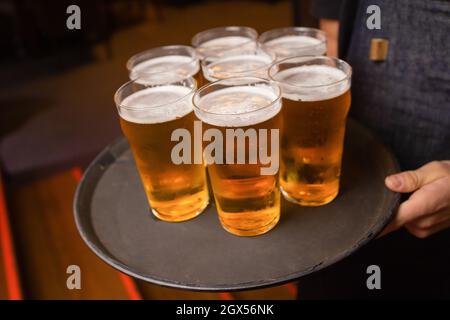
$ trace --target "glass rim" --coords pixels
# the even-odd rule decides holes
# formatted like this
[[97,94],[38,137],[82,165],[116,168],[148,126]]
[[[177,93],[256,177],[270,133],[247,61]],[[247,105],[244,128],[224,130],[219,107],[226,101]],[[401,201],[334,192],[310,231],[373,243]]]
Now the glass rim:
[[[246,26],[221,26],[223,27],[218,27],[212,28],[196,33],[192,38],[191,43],[193,47],[193,48],[198,49],[205,41],[201,42],[200,43],[200,38],[205,35],[209,33],[220,31],[234,31],[245,30],[249,32],[253,37],[248,37],[249,40],[242,43],[239,45],[244,45],[254,41],[255,42],[257,42],[258,36],[258,32],[253,28]],[[212,48],[220,48],[225,47],[222,45],[218,45],[214,46],[208,47],[209,49]],[[216,38],[212,38],[207,40],[206,41],[208,41]],[[216,37],[219,38],[221,37]]]
[[[262,70],[267,68],[267,72],[276,60],[276,55],[273,53],[271,53],[263,48],[257,48],[262,52],[268,56],[272,60],[260,67],[252,69],[247,69],[242,71],[230,72],[224,72],[233,75],[227,78],[236,77],[246,77],[244,73],[257,71]],[[214,64],[217,64],[222,61],[228,60],[232,60],[233,57],[245,56],[248,57],[254,56],[258,57],[258,54],[254,54],[244,53],[245,54],[227,55],[222,57],[211,61],[207,63],[207,58],[201,62],[201,66],[208,70],[208,67]],[[208,75],[217,80],[222,80],[222,78],[217,78],[212,75]]]
[[[308,55],[306,56],[298,56],[288,57],[279,61],[274,62],[269,69],[268,72],[269,79],[278,83],[283,83],[283,85],[288,85],[292,87],[303,88],[319,88],[331,86],[341,83],[350,79],[352,75],[352,67],[345,61],[336,57],[320,56]],[[289,62],[289,60],[294,60],[299,62],[299,63],[313,60],[317,60],[315,59],[327,61],[332,61],[345,66],[347,70],[344,70],[335,66],[330,66],[340,70],[345,73],[345,77],[342,79],[325,84],[315,85],[302,85],[294,84],[288,81],[284,81],[276,80],[272,71],[274,68],[276,66],[283,63]],[[299,60],[305,60],[303,61],[297,61]],[[316,65],[322,65],[321,63]]]
[[[277,38],[274,38],[269,40],[263,40],[263,38],[267,38],[270,34],[278,32],[288,31],[307,32],[314,32],[320,35],[321,35],[322,38],[312,37],[320,41],[319,43],[304,46],[303,48],[307,49],[317,47],[327,43],[327,37],[326,32],[323,31],[319,29],[310,27],[282,27],[280,28],[276,28],[268,30],[260,34],[258,38],[258,42],[263,46],[265,46],[267,42],[268,41],[275,39]],[[288,33],[287,36],[289,35]]]
[[[191,64],[191,63],[199,61],[199,58],[196,51],[192,46],[184,45],[168,45],[166,46],[161,46],[152,48],[135,54],[128,59],[126,63],[126,67],[129,73],[131,73],[134,67],[145,61],[147,61],[156,58],[163,57],[169,55],[163,55],[149,58],[137,64],[133,64],[135,60],[142,56],[146,54],[150,54],[158,50],[162,50],[181,49],[179,48],[185,49],[191,53],[190,60],[185,62],[174,64],[177,66],[182,66]],[[157,71],[153,72],[139,72],[139,74],[144,75],[153,75],[167,73],[171,73],[171,71]]]
[[[280,85],[276,82],[272,80],[257,77],[247,76],[243,76],[239,77],[232,77],[215,81],[203,86],[197,90],[195,92],[192,98],[193,106],[195,111],[195,109],[208,114],[222,116],[234,116],[247,114],[263,110],[272,106],[276,103],[281,101],[282,93]],[[196,104],[196,99],[200,94],[203,91],[215,85],[220,85],[221,83],[234,81],[239,80],[246,80],[244,79],[252,80],[256,80],[255,83],[262,82],[267,83],[265,84],[275,85],[277,89],[276,98],[268,104],[258,109],[249,111],[230,114],[231,113],[221,113],[213,112],[205,110]],[[234,85],[232,83],[229,87],[238,87],[239,84]],[[241,86],[247,86],[248,83],[246,83]]]
[[[114,101],[116,105],[117,109],[124,109],[134,111],[139,111],[153,109],[157,109],[172,104],[177,103],[182,100],[195,93],[197,89],[197,81],[192,77],[191,77],[175,82],[165,84],[151,85],[145,85],[138,82],[142,78],[133,79],[135,80],[130,80],[120,86],[116,91],[114,95]],[[192,88],[186,86],[182,86],[190,89],[188,93],[179,98],[175,99],[172,101],[168,102],[155,106],[140,108],[126,106],[122,104],[123,100],[119,102],[120,99],[119,94],[128,87],[134,84],[137,84],[144,87],[138,91],[144,90],[148,88],[152,88],[168,86],[175,85],[176,83],[180,83],[187,80],[191,80],[193,85]],[[131,94],[126,97],[133,95]]]

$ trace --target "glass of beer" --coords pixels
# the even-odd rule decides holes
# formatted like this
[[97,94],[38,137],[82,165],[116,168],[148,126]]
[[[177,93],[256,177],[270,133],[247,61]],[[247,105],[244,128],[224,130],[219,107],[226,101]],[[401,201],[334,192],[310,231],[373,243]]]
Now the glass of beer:
[[227,27],[221,27],[210,29],[197,33],[192,39],[192,45],[196,50],[199,57],[202,60],[206,58],[218,58],[228,54],[232,54],[238,52],[253,52],[257,47],[257,39],[258,35],[257,31],[252,28],[240,26],[229,26]]
[[269,76],[280,84],[283,92],[283,112],[284,128],[281,145],[281,153],[280,180],[282,192],[285,198],[290,201],[305,206],[317,206],[326,204],[332,201],[338,194],[344,136],[347,117],[351,101],[350,89],[351,79],[351,67],[345,62],[336,58],[331,58],[323,56],[308,56],[288,58],[274,64],[269,70]]
[[[216,81],[199,89],[194,96],[194,109],[197,116],[203,122],[204,158],[210,178],[220,222],[227,231],[235,235],[244,236],[253,236],[262,234],[273,228],[280,219],[280,198],[278,170],[278,164],[279,158],[278,151],[281,122],[280,112],[281,108],[281,92],[279,86],[275,83],[267,80],[251,77],[240,77]],[[215,147],[211,147],[211,141],[215,142]]]
[[268,79],[268,70],[275,59],[274,55],[262,49],[258,48],[254,52],[231,54],[215,59],[205,58],[201,64],[204,78],[208,81],[211,82],[222,79],[234,77],[250,76]]
[[277,60],[281,60],[290,57],[295,56],[318,55],[325,55],[327,50],[326,33],[318,29],[302,27],[288,27],[284,28],[279,28],[267,31],[261,34],[258,40],[259,44],[266,50],[276,55]]
[[148,84],[154,85],[171,83],[183,80],[193,76],[201,86],[201,80],[200,63],[194,48],[183,45],[172,45],[153,48],[134,55],[128,60],[126,66],[129,72],[129,76],[131,80],[139,81]]
[[144,85],[142,80],[138,78],[127,83],[118,89],[114,97],[120,118],[121,128],[129,143],[153,214],[161,220],[174,222],[188,220],[200,214],[208,204],[208,191],[205,176],[205,169],[203,164],[173,162],[172,151],[177,142],[172,140],[172,134],[176,129],[183,128],[193,134],[195,117],[192,104],[192,97],[196,89],[196,84],[194,78],[189,78],[169,84],[157,85]]

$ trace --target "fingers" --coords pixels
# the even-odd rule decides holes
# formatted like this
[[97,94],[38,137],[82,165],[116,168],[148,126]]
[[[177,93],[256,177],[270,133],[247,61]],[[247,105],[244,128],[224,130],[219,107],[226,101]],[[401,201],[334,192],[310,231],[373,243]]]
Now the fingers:
[[434,227],[443,223],[450,219],[450,209],[445,209],[437,212],[429,216],[422,218],[420,218],[406,224],[406,226],[408,226],[416,229],[427,230],[433,229]]
[[[450,209],[446,207],[446,209],[439,211],[424,218],[419,218],[415,220],[405,224],[405,228],[414,235],[419,238],[424,238],[448,227],[450,227]],[[383,230],[377,238],[379,238],[399,229],[402,226],[394,220]]]
[[395,218],[383,231],[380,236],[383,236],[404,226],[413,234],[418,237],[422,238],[439,231],[450,226],[450,161],[435,161],[429,163],[414,171],[407,171],[387,177],[385,181],[386,186],[390,189],[397,192],[414,192],[409,199],[400,205]]
[[378,238],[382,237],[394,231],[398,230],[401,226],[394,220],[395,221],[391,221],[382,231],[377,237]]
[[[435,220],[441,222],[435,223],[426,221],[418,222],[413,222],[405,225],[405,227],[410,233],[419,238],[425,238],[438,232],[445,229],[450,227],[450,212],[445,213],[441,213]],[[438,216],[438,214],[435,215]]]
[[443,209],[450,206],[450,177],[446,177],[424,186],[412,194],[408,200],[402,203],[399,207],[394,223],[399,227],[420,218],[422,218],[442,210]]
[[399,192],[412,192],[427,184],[444,177],[450,174],[450,161],[433,161],[423,166],[416,170],[410,171],[406,171],[396,174],[389,176],[385,179],[385,183],[388,188],[394,191]]

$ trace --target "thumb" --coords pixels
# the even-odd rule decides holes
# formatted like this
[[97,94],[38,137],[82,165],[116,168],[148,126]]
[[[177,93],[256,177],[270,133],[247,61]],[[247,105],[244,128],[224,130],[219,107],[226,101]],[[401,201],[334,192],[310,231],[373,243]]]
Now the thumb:
[[412,192],[427,184],[448,175],[449,167],[447,163],[437,161],[433,161],[423,166],[416,170],[406,171],[396,174],[388,176],[385,180],[386,186],[393,191],[406,193],[408,192]]

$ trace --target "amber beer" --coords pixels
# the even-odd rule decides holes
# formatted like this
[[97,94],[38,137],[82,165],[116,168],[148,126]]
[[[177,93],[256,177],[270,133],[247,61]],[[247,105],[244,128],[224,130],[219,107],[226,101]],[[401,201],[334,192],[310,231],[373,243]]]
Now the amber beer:
[[351,100],[350,90],[351,72],[351,67],[344,61],[335,58],[311,57],[294,57],[283,60],[273,65],[269,71],[270,77],[279,83],[283,92],[283,108],[284,132],[281,144],[281,159],[280,176],[282,192],[286,199],[301,205],[310,206],[317,206],[326,204],[332,201],[338,194],[344,136],[347,116]]
[[184,221],[192,218],[200,214],[208,204],[208,194],[204,168],[203,164],[174,164],[171,158],[171,150],[177,142],[171,141],[171,134],[175,129],[184,128],[193,134],[195,115],[192,108],[192,97],[196,87],[194,78],[189,78],[182,81],[166,85],[154,86],[143,85],[136,81],[131,81],[122,86],[116,93],[115,100],[119,112],[122,131],[129,141],[134,157],[149,203],[155,216],[166,221]]
[[134,55],[128,60],[126,66],[129,72],[129,76],[131,80],[135,80],[143,84],[158,85],[181,81],[190,77],[194,77],[197,82],[197,86],[201,86],[203,82],[201,73],[199,60],[196,52],[193,47],[182,45],[172,45],[153,48]]
[[[233,143],[227,138],[223,143],[221,152],[226,158],[231,155],[233,164],[228,161],[209,163],[207,167],[211,181],[220,221],[223,227],[232,234],[243,236],[253,236],[262,234],[273,228],[280,219],[280,197],[278,171],[267,174],[262,174],[262,168],[268,166],[259,159],[252,163],[249,156],[250,148],[260,148],[261,144],[255,144],[249,138],[245,138],[245,144],[239,145],[236,138]],[[282,123],[278,112],[281,110],[280,89],[275,83],[266,80],[255,78],[233,78],[233,81],[228,80],[219,80],[200,89],[194,96],[194,106],[197,117],[202,120],[204,133],[211,129],[218,130],[223,138],[227,137],[227,130],[234,132],[238,129],[246,130],[253,129],[257,132],[261,129],[267,129],[268,154],[276,155],[278,164],[278,151],[271,148],[272,139],[279,139],[279,135],[274,135],[271,129],[280,129]],[[236,156],[240,147],[244,149],[246,157],[244,163],[238,163]],[[259,136],[258,143],[263,143]],[[275,141],[278,148],[279,140]]]

